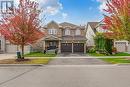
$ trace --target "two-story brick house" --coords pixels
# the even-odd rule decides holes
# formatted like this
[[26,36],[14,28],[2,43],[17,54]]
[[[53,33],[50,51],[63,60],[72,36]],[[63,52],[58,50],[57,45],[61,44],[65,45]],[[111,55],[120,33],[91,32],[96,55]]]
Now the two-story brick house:
[[[34,51],[41,51],[45,50],[58,49],[58,51],[59,53],[64,52],[68,52],[72,53],[79,52],[86,53],[86,31],[85,26],[79,26],[69,23],[66,22],[62,23],[59,24],[53,21],[51,21],[51,22],[47,24],[47,25],[43,27],[42,31],[45,32],[45,36],[36,43],[30,46],[26,46],[25,49],[25,53],[27,53],[31,51],[31,52]],[[0,51],[2,51],[4,53],[15,53],[18,49],[19,48],[15,45],[10,44],[9,42],[4,39],[4,37],[0,36]]]
[[62,23],[59,24],[54,21],[51,21],[51,22],[47,24],[44,28],[44,30],[46,34],[46,35],[42,40],[43,51],[44,50],[55,49],[57,48],[59,52],[59,53],[64,52],[73,52],[71,53],[78,52],[84,52],[85,54],[86,50],[86,40],[87,40],[85,36],[86,36],[86,31],[85,26],[79,26],[69,23],[66,22]]

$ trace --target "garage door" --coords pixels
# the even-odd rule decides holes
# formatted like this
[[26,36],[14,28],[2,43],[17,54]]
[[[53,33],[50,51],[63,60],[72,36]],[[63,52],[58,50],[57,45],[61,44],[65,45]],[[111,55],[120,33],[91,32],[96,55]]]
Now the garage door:
[[72,44],[70,43],[62,43],[61,46],[61,52],[72,52]]
[[74,43],[74,48],[73,46],[74,52],[84,52],[84,44],[82,43]]
[[13,45],[6,45],[6,52],[9,53],[16,53],[17,49],[17,46]]

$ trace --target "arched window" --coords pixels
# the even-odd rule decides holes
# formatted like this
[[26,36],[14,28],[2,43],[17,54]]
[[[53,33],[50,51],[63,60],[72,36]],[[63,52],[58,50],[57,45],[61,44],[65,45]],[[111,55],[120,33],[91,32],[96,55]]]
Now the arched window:
[[70,35],[70,29],[66,29],[65,31],[65,35]]
[[80,29],[77,29],[75,33],[75,35],[81,35],[81,33]]

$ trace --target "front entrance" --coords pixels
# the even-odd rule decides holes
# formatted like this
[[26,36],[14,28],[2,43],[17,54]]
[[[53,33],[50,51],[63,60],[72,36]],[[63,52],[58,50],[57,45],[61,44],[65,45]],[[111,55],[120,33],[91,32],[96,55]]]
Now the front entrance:
[[62,43],[61,46],[61,52],[72,52],[72,43]]
[[49,41],[45,43],[48,43],[47,50],[51,50],[59,48],[58,47],[58,41]]

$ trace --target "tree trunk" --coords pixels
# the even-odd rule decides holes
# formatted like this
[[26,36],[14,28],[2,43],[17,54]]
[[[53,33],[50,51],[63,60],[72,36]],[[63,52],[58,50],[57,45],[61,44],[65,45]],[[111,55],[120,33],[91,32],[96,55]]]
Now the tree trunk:
[[21,51],[22,49],[21,58],[24,59],[24,45],[21,45]]

